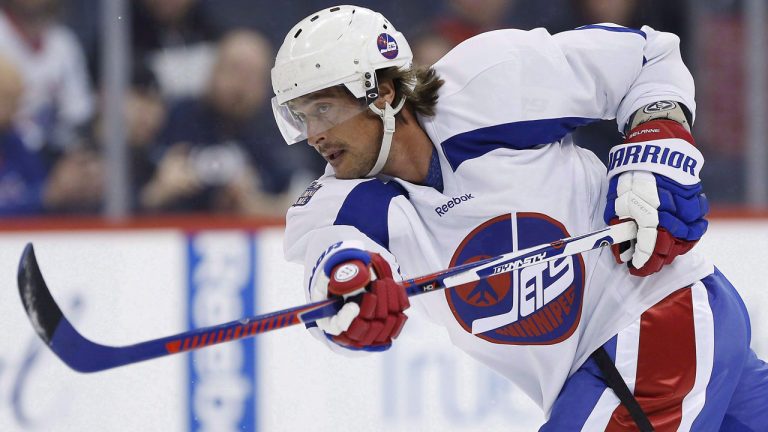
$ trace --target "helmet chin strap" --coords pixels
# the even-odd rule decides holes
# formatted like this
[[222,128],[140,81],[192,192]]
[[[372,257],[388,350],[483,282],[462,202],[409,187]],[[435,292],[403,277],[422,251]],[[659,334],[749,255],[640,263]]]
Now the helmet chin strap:
[[403,108],[405,101],[405,97],[401,97],[400,102],[393,108],[387,101],[383,110],[380,109],[372,103],[368,106],[373,112],[380,116],[383,122],[383,135],[380,150],[376,162],[371,170],[366,176],[369,178],[374,177],[380,173],[384,166],[388,158],[390,152],[392,140],[395,129],[395,115]]

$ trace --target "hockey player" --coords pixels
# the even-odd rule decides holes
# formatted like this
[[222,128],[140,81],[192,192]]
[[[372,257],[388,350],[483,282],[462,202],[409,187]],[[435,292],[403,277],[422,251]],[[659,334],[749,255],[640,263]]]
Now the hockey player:
[[[403,35],[380,14],[352,5],[321,10],[298,23],[287,35],[272,70],[275,118],[288,144],[306,140],[329,162],[325,175],[311,184],[288,212],[285,245],[287,259],[306,264],[306,288],[311,301],[342,295],[348,300],[336,316],[319,322],[311,331],[336,351],[387,350],[405,324],[408,299],[396,281],[596,229],[623,219],[634,219],[639,227],[637,240],[614,248],[614,255],[598,250],[418,297],[428,315],[447,329],[453,344],[514,382],[546,412],[548,420],[541,430],[548,431],[655,430],[768,430],[768,368],[750,349],[749,319],[740,297],[720,271],[691,249],[706,230],[707,203],[698,178],[704,161],[689,131],[695,111],[693,79],[679,57],[677,36],[647,27],[637,30],[607,24],[588,26],[551,36],[545,29],[493,31],[465,41],[429,69],[411,68],[411,51]],[[627,139],[611,151],[609,170],[591,153],[574,145],[569,134],[578,127],[600,119],[615,119]]]

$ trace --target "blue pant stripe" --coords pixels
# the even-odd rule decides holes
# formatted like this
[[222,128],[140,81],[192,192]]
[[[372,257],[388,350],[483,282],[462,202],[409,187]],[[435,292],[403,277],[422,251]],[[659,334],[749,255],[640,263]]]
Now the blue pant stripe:
[[[595,406],[606,388],[602,375],[595,361],[590,357],[566,382],[560,396],[555,402],[552,409],[552,415],[545,425],[541,427],[540,432],[552,432],[570,430],[577,424],[580,429],[585,424]],[[611,359],[615,361],[617,341],[617,337],[615,336],[603,345]]]
[[[734,390],[744,362],[749,342],[747,336],[745,317],[741,312],[739,298],[734,289],[720,272],[716,272],[701,281],[707,289],[708,298],[714,324],[714,355],[712,371],[706,391],[705,405],[692,425],[692,430],[718,430],[724,413],[730,401],[730,396]],[[708,379],[705,377],[697,377],[697,379]]]

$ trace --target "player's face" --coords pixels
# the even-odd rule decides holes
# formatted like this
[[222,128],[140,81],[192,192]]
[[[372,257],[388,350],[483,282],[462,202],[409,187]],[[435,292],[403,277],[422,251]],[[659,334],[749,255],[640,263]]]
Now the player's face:
[[373,168],[379,152],[382,124],[378,117],[372,115],[364,105],[343,89],[335,86],[289,102],[290,110],[306,124],[308,143],[319,152],[333,168],[337,178],[344,179],[362,178]]

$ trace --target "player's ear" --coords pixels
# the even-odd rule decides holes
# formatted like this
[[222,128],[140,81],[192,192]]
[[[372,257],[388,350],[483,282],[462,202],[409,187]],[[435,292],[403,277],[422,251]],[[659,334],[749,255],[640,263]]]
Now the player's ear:
[[395,98],[395,86],[393,80],[389,79],[386,79],[378,82],[379,96],[375,103],[378,108],[383,109],[384,107],[384,103],[386,102],[392,105]]

